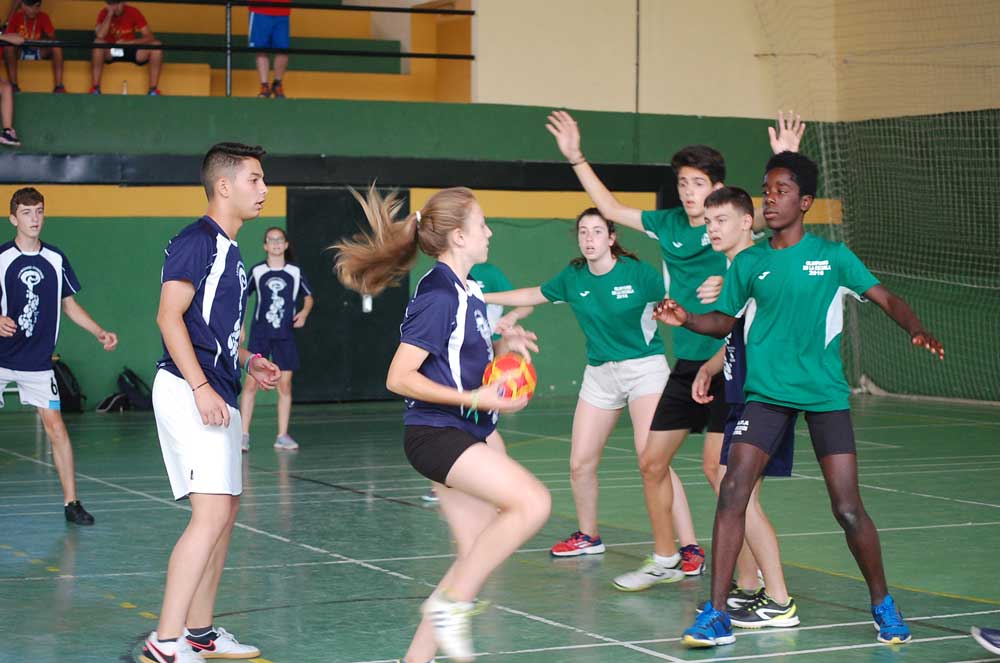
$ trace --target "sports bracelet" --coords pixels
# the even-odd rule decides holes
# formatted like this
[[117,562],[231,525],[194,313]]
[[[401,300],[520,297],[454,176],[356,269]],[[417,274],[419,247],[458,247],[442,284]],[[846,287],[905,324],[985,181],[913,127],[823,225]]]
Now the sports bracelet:
[[472,392],[472,401],[465,418],[473,418],[475,423],[478,424],[478,411],[479,393],[479,389],[477,389]]
[[579,160],[574,162],[570,160],[570,165],[574,167],[582,164],[587,162],[587,160],[585,157],[581,156]]
[[197,386],[192,388],[192,392],[194,392],[206,385],[210,382],[206,380],[206,381]]
[[263,356],[259,353],[252,355],[248,357],[245,363],[244,372],[249,373],[250,368],[250,364],[253,359],[262,357]]

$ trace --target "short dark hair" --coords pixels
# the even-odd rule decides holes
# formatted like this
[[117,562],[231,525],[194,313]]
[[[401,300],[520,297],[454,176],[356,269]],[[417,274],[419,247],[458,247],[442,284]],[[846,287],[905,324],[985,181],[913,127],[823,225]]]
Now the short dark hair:
[[18,205],[31,206],[39,204],[44,204],[44,197],[38,190],[33,187],[26,187],[16,190],[12,196],[10,203],[10,214],[15,215]]
[[210,201],[214,194],[214,184],[221,170],[231,171],[236,169],[245,159],[252,158],[259,160],[267,153],[260,145],[252,146],[240,143],[224,142],[213,145],[204,158],[201,170],[201,180]]
[[729,204],[741,213],[754,216],[754,207],[752,197],[742,188],[731,186],[725,186],[710,193],[706,198],[704,202],[704,208],[714,208]]
[[724,182],[726,174],[725,162],[721,153],[712,147],[701,145],[692,145],[683,148],[673,155],[671,165],[674,173],[678,174],[681,168],[687,166],[707,174],[712,184]]
[[818,166],[809,158],[799,153],[784,151],[771,157],[766,166],[765,175],[772,170],[778,168],[784,168],[790,172],[800,191],[800,196],[816,196],[818,187]]

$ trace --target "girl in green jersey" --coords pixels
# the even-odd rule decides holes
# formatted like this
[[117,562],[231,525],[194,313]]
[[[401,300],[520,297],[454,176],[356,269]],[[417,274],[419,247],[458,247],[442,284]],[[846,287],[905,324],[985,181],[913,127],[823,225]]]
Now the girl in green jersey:
[[[586,338],[587,364],[574,417],[570,463],[570,476],[580,529],[550,549],[554,557],[604,553],[605,548],[597,527],[598,485],[597,470],[604,447],[623,409],[628,406],[633,425],[635,447],[639,455],[645,446],[653,414],[669,374],[662,341],[651,317],[652,307],[665,294],[661,274],[618,245],[614,224],[602,216],[596,208],[589,208],[577,217],[576,228],[581,255],[544,285],[485,295],[488,304],[525,307],[551,302],[568,302]],[[672,473],[674,492],[673,518],[683,545],[696,543],[688,505],[681,481]],[[503,318],[497,328],[515,325],[520,315],[516,310]],[[665,573],[663,581],[680,580],[682,573]]]

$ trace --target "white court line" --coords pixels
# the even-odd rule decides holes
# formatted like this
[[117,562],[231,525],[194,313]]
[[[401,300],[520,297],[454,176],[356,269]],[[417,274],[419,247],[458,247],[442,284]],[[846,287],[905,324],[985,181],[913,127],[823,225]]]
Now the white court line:
[[[477,656],[511,655],[602,648],[615,645],[608,643],[588,643],[505,651],[477,653]],[[792,633],[800,631],[831,629],[866,625],[870,626],[873,622],[869,620],[805,626],[799,626],[786,631]],[[906,618],[910,622],[973,616],[998,613],[1000,610],[990,610],[962,613]],[[681,641],[679,637],[625,641],[629,644],[664,644]],[[773,634],[776,632],[765,629],[750,631],[734,629],[734,634],[739,638]],[[808,650],[801,652],[781,652],[755,655],[760,658],[777,657],[802,653],[817,653],[824,650]],[[956,639],[971,636],[965,635],[957,635],[938,638],[914,639],[910,644],[935,641],[943,639]],[[841,646],[835,649],[847,649],[877,647],[887,647],[881,643],[875,642],[858,645]],[[397,659],[378,659],[380,660],[358,661],[352,663],[394,663]],[[737,660],[742,657],[701,659],[709,661],[726,660]]]
[[884,443],[868,441],[864,440],[856,439],[855,443],[859,445],[865,445],[877,448],[896,449],[904,448],[902,446]]
[[[886,492],[910,495],[915,496],[959,503],[1000,509],[1000,504],[989,503],[942,496],[923,493],[919,493],[898,489],[859,483],[860,487]],[[793,476],[820,481],[824,481],[823,477],[808,476],[797,472],[793,472]],[[876,474],[866,474],[873,477]],[[915,472],[912,474],[923,473],[925,472]],[[964,471],[973,471],[966,468]]]
[[[0,584],[33,581],[97,578],[109,578],[123,576],[150,575],[163,575],[162,571],[134,571],[103,574],[92,574],[72,575],[68,574],[20,577],[16,578],[0,578]],[[224,567],[228,571],[237,571],[274,568],[287,568],[334,565],[354,563],[346,560],[326,560],[322,561],[294,562],[277,564],[234,566]],[[1000,526],[1000,521],[993,521],[884,528],[877,528],[878,533],[888,533],[901,531]],[[368,558],[359,561],[370,563],[403,562],[454,558],[454,553]],[[835,535],[843,535],[843,530],[830,530],[828,531],[785,533],[776,536],[788,538]],[[609,548],[622,548],[638,546],[653,545],[653,540],[605,544]],[[535,554],[550,551],[546,548],[519,548],[514,554]],[[702,540],[706,543],[712,541],[710,537]],[[52,515],[57,512],[47,513],[36,515]],[[990,614],[990,610],[981,614]]]
[[[235,527],[314,552],[330,556],[367,569],[377,571],[396,578],[417,583],[433,589],[437,587],[435,583],[419,580],[410,576],[322,548],[290,539],[237,521]],[[567,630],[607,642],[613,642],[642,653],[674,663],[683,663],[680,659],[632,645],[625,644],[613,638],[585,631],[579,628],[498,604],[493,604],[496,609],[508,612],[537,622]],[[77,475],[120,490],[180,509],[190,512],[190,507],[149,494],[78,473]],[[54,467],[54,465],[1,447],[0,452],[38,464],[49,467]]]
[[[711,658],[712,662],[764,659],[841,651],[846,651],[873,648],[884,648],[888,646],[877,641],[872,643],[828,647],[772,653]],[[969,635],[953,635],[928,638],[920,638],[912,639],[905,647],[910,648],[917,644],[969,638]]]

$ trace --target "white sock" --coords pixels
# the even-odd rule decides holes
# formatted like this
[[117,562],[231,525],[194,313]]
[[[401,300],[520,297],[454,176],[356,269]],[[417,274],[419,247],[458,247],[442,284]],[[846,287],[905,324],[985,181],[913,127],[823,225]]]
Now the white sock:
[[667,557],[654,553],[653,558],[656,563],[665,568],[674,568],[680,561],[681,557],[679,553],[674,553],[676,554]]

